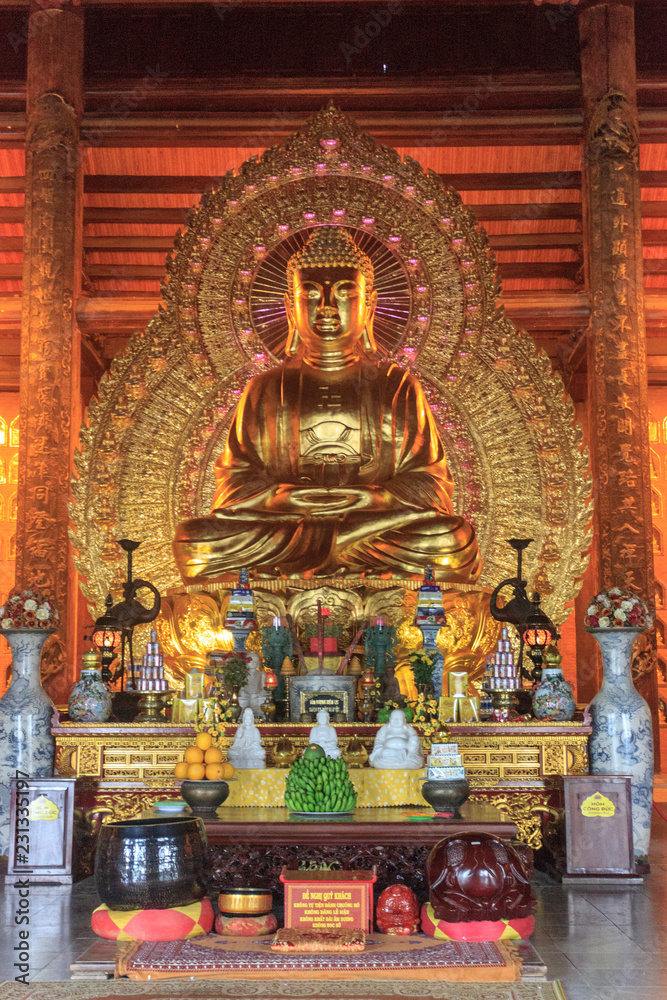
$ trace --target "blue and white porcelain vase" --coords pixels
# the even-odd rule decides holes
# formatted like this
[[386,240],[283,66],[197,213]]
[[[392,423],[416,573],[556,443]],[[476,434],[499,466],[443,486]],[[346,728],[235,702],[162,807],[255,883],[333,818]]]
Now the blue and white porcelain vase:
[[632,780],[632,820],[635,859],[645,859],[649,848],[653,793],[654,754],[652,721],[649,706],[633,685],[631,671],[631,652],[636,639],[644,629],[624,627],[587,628],[601,646],[603,661],[603,683],[590,704],[593,728],[590,744],[591,773],[629,775]]
[[86,722],[105,722],[111,714],[112,708],[112,701],[110,692],[102,678],[99,653],[91,651],[83,654],[80,678],[73,686],[69,696],[68,705],[68,714],[71,721]]
[[32,777],[50,777],[53,773],[55,743],[51,733],[52,716],[54,705],[42,687],[40,675],[40,657],[43,643],[56,630],[35,628],[3,629],[1,634],[8,640],[12,653],[12,673],[10,685],[0,700],[0,854],[7,854],[9,843],[10,778],[26,775]]

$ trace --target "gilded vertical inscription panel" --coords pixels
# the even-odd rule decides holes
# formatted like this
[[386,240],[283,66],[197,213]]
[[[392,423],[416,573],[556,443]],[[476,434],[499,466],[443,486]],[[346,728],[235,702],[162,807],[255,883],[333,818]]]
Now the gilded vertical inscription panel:
[[[590,277],[593,303],[589,365],[589,377],[597,530],[599,541],[600,583],[603,587],[626,586],[653,601],[654,590],[646,354],[643,306],[643,277],[641,227],[641,199],[636,109],[626,94],[612,90],[596,103],[592,114],[587,139],[587,165],[590,250]],[[652,672],[655,664],[651,636],[635,646],[635,675]]]

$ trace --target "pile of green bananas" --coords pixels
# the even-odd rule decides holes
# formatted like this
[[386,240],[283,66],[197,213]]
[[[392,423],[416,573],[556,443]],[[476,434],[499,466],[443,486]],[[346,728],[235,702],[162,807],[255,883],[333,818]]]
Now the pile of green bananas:
[[346,812],[356,807],[357,794],[350,779],[345,762],[341,759],[332,759],[323,754],[320,756],[310,755],[297,761],[291,766],[286,781],[285,804],[291,811],[308,812]]

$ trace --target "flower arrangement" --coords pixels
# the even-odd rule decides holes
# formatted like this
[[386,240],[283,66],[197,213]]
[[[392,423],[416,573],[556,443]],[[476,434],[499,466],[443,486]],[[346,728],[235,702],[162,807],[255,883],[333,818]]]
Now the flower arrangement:
[[421,649],[410,653],[409,658],[414,677],[416,686],[432,684],[437,654],[436,652],[429,653]]
[[427,738],[431,737],[442,728],[439,719],[439,708],[438,701],[433,697],[426,697],[421,692],[415,701],[411,703],[414,711],[413,723],[420,728],[423,735]]
[[45,597],[40,591],[34,588],[26,588],[22,590],[14,587],[4,604],[0,609],[0,628],[5,629],[29,629],[33,628],[48,629],[53,629],[58,627],[60,623],[60,615],[53,602]]
[[614,587],[596,595],[590,602],[585,619],[585,627],[596,628],[610,628],[617,627],[650,628],[653,623],[653,616],[645,602],[633,592]]
[[212,722],[209,715],[203,711],[197,712],[194,723],[195,733],[208,733],[211,737],[212,741],[211,745],[220,749],[224,749],[224,739],[226,731],[226,723],[231,717],[231,710],[226,708],[218,703],[215,710],[215,721]]

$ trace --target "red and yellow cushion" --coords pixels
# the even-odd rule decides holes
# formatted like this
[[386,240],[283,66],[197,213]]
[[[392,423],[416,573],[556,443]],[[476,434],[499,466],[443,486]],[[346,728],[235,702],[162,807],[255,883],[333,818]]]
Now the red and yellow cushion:
[[421,917],[421,923],[422,931],[429,936],[440,939],[449,940],[475,942],[482,942],[527,938],[534,932],[535,922],[533,916],[508,920],[504,919],[496,921],[473,921],[451,922],[436,919],[431,903],[427,903],[422,906]]
[[214,919],[213,907],[208,897],[200,901],[189,905],[160,909],[144,909],[125,911],[112,910],[103,904],[93,911],[91,921],[92,929],[100,937],[122,941],[170,941],[181,940],[207,934],[212,930]]

